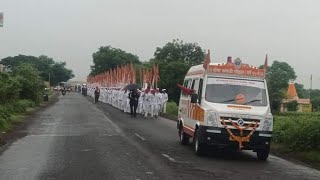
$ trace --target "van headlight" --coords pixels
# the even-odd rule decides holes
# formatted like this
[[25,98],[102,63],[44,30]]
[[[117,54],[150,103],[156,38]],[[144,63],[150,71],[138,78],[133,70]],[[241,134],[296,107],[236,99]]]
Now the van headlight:
[[267,116],[264,121],[263,123],[262,130],[265,131],[272,131],[273,127],[273,117],[271,116]]
[[217,117],[216,113],[215,113],[212,111],[208,111],[207,114],[207,122],[209,126],[213,126],[217,127],[218,123],[217,125]]

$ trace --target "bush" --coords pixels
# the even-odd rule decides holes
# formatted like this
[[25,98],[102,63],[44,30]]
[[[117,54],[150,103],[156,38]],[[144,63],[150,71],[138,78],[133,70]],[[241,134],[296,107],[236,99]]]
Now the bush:
[[16,77],[8,75],[10,74],[2,73],[0,72],[0,104],[12,103],[13,102],[19,99],[19,93],[21,90],[21,85]]
[[30,100],[21,100],[17,101],[14,105],[14,112],[17,113],[21,113],[25,112],[28,107],[34,107],[35,105],[35,103]]
[[166,111],[168,115],[177,116],[178,114],[178,107],[176,103],[173,101],[171,101],[167,103],[167,111]]
[[17,69],[16,68],[14,73],[22,87],[20,94],[20,98],[22,99],[26,99],[31,100],[37,103],[38,104],[42,101],[42,97],[45,87],[44,83],[39,75],[39,73],[30,65],[21,65]]
[[303,151],[316,150],[320,150],[320,126],[318,114],[314,115],[313,113],[309,113],[309,115],[303,115],[297,112],[297,116],[276,116],[276,119],[274,123],[274,142],[287,145],[290,149],[294,150]]
[[7,128],[9,123],[11,119],[11,114],[9,109],[5,106],[1,105],[0,108],[0,129],[2,129]]
[[297,111],[298,103],[297,101],[291,101],[293,102],[289,102],[287,105],[287,110],[290,111]]

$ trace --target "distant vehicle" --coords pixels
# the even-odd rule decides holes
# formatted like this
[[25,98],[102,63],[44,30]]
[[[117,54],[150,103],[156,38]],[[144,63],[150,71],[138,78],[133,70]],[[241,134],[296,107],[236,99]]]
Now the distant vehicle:
[[60,91],[62,89],[58,86],[55,86],[53,90],[56,91]]
[[194,143],[194,150],[196,154],[205,154],[210,148],[221,149],[229,149],[252,150],[257,153],[258,160],[266,160],[269,155],[273,126],[273,115],[271,114],[266,80],[265,77],[266,70],[257,68],[247,64],[242,64],[241,60],[238,58],[232,62],[231,56],[226,63],[210,63],[191,67],[185,78],[183,86],[180,85],[182,92],[179,105],[179,112],[177,126],[181,144],[188,144],[191,137]]
[[59,85],[62,89],[64,88],[69,92],[73,91],[72,90],[72,88],[71,84],[68,84],[67,82],[60,82]]

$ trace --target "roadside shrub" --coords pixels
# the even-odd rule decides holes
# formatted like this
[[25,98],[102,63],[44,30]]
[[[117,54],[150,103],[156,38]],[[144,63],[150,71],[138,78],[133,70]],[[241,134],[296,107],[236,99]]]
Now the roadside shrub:
[[9,74],[3,73],[0,72],[0,104],[5,104],[10,103],[16,101],[19,97],[19,93],[21,90],[21,85],[19,82],[16,77],[10,76]]
[[285,115],[287,116],[276,116],[274,126],[274,138],[273,138],[276,143],[281,143],[287,145],[290,149],[294,150],[303,151],[316,150],[320,150],[320,121],[317,115],[313,115],[310,112],[309,115],[303,115],[291,116]]
[[10,120],[11,120],[11,115],[9,114],[11,114],[6,106],[1,105],[0,108],[0,129],[8,128],[7,127],[7,126]]
[[20,113],[25,112],[28,107],[34,107],[35,105],[35,103],[30,100],[21,100],[17,101],[14,105],[14,110],[16,113]]
[[21,85],[20,98],[22,99],[26,99],[31,100],[38,104],[42,101],[42,97],[45,87],[44,83],[39,75],[39,73],[30,65],[22,65],[15,69],[15,70],[14,74],[16,75],[18,80]]
[[178,114],[178,108],[177,104],[173,101],[171,101],[167,103],[167,113],[168,115],[177,116]]
[[293,101],[287,104],[287,110],[290,111],[297,111],[298,103],[297,101]]

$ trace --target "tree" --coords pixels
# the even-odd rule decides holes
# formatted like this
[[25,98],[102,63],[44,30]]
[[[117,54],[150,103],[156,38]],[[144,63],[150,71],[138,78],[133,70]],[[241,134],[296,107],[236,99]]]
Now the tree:
[[[55,62],[52,66],[50,70],[50,82],[52,85],[56,85],[60,82],[65,82],[74,77],[72,70],[66,68],[66,63],[64,62]],[[48,81],[48,77],[49,78],[47,75],[46,81]]]
[[110,69],[115,68],[123,64],[127,64],[131,63],[135,64],[139,64],[141,63],[139,60],[138,56],[126,52],[122,50],[117,48],[113,48],[110,46],[103,46],[105,47],[100,47],[98,51],[94,53],[93,54],[93,64],[91,67],[91,71],[90,75],[96,75],[100,73],[102,73]]
[[0,71],[0,104],[12,103],[18,100],[21,89],[21,85],[17,79],[16,77],[10,76],[8,75],[10,74],[2,73]]
[[288,103],[287,106],[287,110],[290,111],[297,111],[298,106],[298,102],[296,101],[292,101]]
[[159,87],[164,88],[168,90],[169,99],[175,101],[178,105],[180,96],[180,89],[176,87],[178,83],[182,84],[185,76],[187,72],[191,66],[196,65],[202,64],[205,56],[204,52],[200,46],[196,43],[186,43],[179,39],[175,39],[171,42],[169,42],[162,47],[157,47],[154,54],[154,58],[150,60],[150,63],[156,63],[159,65],[160,75]]
[[39,77],[39,73],[32,65],[28,64],[24,64],[15,69],[13,73],[17,78],[20,84],[21,84],[20,99],[24,99],[31,100],[37,103],[41,101],[42,94],[44,90],[45,87],[44,82],[40,76]]
[[295,87],[299,98],[308,98],[309,95],[308,90],[304,89],[304,85],[303,84],[295,83]]
[[313,111],[320,111],[320,96],[316,97],[315,97],[311,99],[312,107]]
[[313,111],[320,111],[320,90],[318,89],[313,89],[312,91],[311,89],[310,96],[310,97],[312,105]]
[[274,61],[271,67],[268,68],[267,75],[268,90],[271,104],[271,107],[273,111],[279,111],[281,102],[284,97],[288,87],[288,83],[290,80],[294,80],[296,79],[296,75],[294,70],[290,65],[285,62]]
[[49,73],[50,75],[50,79],[51,85],[55,85],[59,82],[66,81],[74,77],[72,70],[67,69],[66,67],[66,63],[64,62],[56,62],[51,58],[43,55],[39,57],[20,55],[12,57],[9,57],[2,59],[0,63],[1,63],[7,66],[10,65],[14,71],[16,69],[20,66],[24,64],[29,64],[33,66],[39,73],[40,77],[45,81],[49,81]]
[[177,83],[182,84],[185,76],[188,70],[189,70],[189,66],[186,63],[177,61],[167,63],[163,62],[159,64],[160,70],[160,76],[161,78],[159,83],[159,87],[167,89],[168,95],[169,95],[169,99],[174,101],[178,104],[179,102],[181,89],[177,88]]
[[200,64],[204,61],[205,54],[202,48],[196,43],[186,43],[181,40],[175,38],[172,42],[168,42],[164,47],[157,47],[155,52],[153,61],[158,62],[164,62],[168,63],[170,62],[177,61],[185,63],[190,67],[191,66]]

